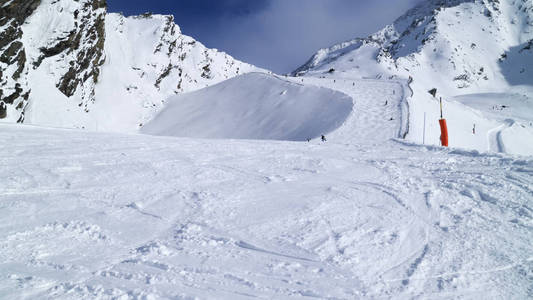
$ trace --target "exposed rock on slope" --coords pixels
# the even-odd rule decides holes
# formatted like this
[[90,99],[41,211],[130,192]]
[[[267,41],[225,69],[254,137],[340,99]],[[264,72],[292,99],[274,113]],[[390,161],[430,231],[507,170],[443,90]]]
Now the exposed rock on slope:
[[[1,38],[2,69],[8,70],[8,76],[2,76],[2,84],[0,93],[4,94],[10,90],[14,91],[6,98],[2,99],[6,105],[6,112],[3,117],[10,121],[23,122],[28,103],[41,101],[48,96],[37,87],[45,85],[49,88],[53,87],[63,94],[63,98],[74,98],[77,104],[87,111],[89,103],[94,102],[94,90],[105,56],[103,49],[105,38],[104,26],[106,13],[104,0],[59,1],[43,0],[41,1],[3,1],[2,10],[3,24],[6,19],[9,26],[1,35],[8,35],[7,39]],[[54,99],[59,102],[64,99]]]
[[29,89],[27,81],[23,73],[27,71],[27,58],[24,46],[20,40],[22,36],[21,26],[26,20],[40,4],[40,0],[22,1],[0,0],[0,119],[6,118],[8,114],[8,108],[17,112],[12,112],[15,116],[14,121],[23,122],[23,110],[27,102],[29,95]]

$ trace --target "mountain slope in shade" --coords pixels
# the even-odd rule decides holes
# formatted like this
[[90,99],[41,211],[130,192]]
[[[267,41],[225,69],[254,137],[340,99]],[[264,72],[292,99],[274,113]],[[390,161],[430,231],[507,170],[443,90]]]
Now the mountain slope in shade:
[[183,35],[171,16],[147,15],[127,18],[118,14],[107,14],[105,0],[58,1],[48,0],[26,2],[2,0],[0,4],[2,15],[0,22],[2,38],[0,52],[2,71],[0,85],[0,122],[21,122],[43,125],[119,131],[134,131],[163,106],[164,100],[171,95],[201,88],[258,68],[235,60],[226,54],[207,48],[190,37]]

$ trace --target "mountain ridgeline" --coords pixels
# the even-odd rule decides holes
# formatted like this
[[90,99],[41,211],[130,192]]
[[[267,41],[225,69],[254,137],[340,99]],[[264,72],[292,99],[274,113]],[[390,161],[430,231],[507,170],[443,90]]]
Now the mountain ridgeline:
[[165,100],[172,95],[202,88],[257,68],[238,61],[226,54],[204,46],[190,37],[183,35],[171,16],[145,14],[132,17],[107,13],[106,0],[34,0],[24,1],[0,0],[0,121],[69,127],[100,129],[119,131],[135,131],[164,105]]
[[319,51],[304,65],[292,73],[296,76],[326,74],[330,72],[349,72],[365,78],[378,78],[413,77],[415,84],[425,91],[432,87],[437,87],[449,95],[500,90],[504,87],[533,84],[533,1],[529,0],[433,0],[423,2],[396,20],[393,24],[366,38],[358,38]]

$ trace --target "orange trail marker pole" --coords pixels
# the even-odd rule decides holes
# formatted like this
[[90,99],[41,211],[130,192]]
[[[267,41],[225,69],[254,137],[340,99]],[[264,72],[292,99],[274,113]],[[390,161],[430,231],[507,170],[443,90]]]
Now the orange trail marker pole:
[[441,142],[442,146],[447,147],[449,146],[447,124],[445,119],[440,119],[439,122],[441,130]]
[[445,147],[448,147],[449,145],[448,132],[446,120],[443,117],[442,98],[440,98],[440,106],[441,118],[439,121],[440,126],[441,130],[441,145]]

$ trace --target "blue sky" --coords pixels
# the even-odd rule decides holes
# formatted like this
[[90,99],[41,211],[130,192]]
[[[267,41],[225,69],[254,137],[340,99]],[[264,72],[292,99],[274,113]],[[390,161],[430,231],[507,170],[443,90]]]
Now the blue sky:
[[149,12],[174,15],[183,32],[197,39],[209,47],[222,50],[239,59],[279,73],[287,73],[297,68],[319,49],[346,40],[371,34],[401,15],[409,8],[423,0],[151,0],[107,0],[110,12],[122,12],[127,15],[134,15]]

